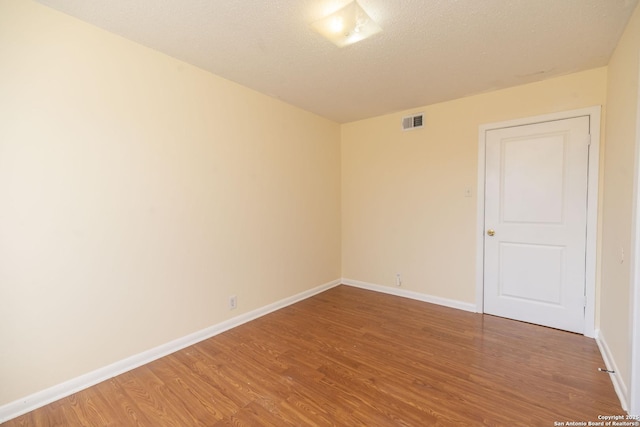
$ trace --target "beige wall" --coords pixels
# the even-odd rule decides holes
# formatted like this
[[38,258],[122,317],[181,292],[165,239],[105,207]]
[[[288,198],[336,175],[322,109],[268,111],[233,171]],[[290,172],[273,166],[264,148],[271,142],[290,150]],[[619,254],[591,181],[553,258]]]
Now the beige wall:
[[[0,309],[0,405],[22,397],[248,311],[340,278],[340,126],[26,0],[1,0],[0,5]],[[238,296],[239,309],[229,312],[226,303],[231,293]]]
[[[475,304],[476,245],[478,129],[481,124],[604,104],[606,92],[606,67],[539,82],[493,92],[347,124],[342,126],[342,255],[343,277],[375,284],[394,286],[396,273],[401,273],[405,289],[433,296]],[[425,112],[425,129],[405,132],[400,130],[401,116],[420,111]],[[473,197],[465,197],[465,189],[471,189]]]
[[[621,378],[628,388],[630,384],[630,357],[631,351],[630,328],[630,283],[632,223],[634,180],[634,168],[637,158],[636,137],[638,110],[640,43],[640,7],[638,7],[628,25],[609,63],[607,87],[606,142],[603,225],[601,305],[601,332],[612,352]],[[621,250],[626,254],[624,262],[621,257]]]

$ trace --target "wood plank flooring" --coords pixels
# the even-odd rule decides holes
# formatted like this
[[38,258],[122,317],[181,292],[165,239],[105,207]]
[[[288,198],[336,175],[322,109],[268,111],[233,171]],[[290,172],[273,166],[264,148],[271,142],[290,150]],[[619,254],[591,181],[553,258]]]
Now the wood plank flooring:
[[597,421],[599,415],[623,414],[608,375],[596,370],[604,365],[594,340],[579,335],[485,315],[474,314],[342,285],[306,300],[263,317],[5,423],[3,426],[387,426],[554,426],[554,422]]

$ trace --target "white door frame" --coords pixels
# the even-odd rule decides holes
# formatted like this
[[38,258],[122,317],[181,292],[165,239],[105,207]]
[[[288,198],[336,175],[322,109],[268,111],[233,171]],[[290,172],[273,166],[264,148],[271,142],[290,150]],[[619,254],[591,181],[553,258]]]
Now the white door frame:
[[629,414],[640,415],[640,210],[637,205],[640,201],[640,108],[640,96],[639,94],[638,111],[638,118],[636,134],[635,176],[633,228],[631,246],[634,252],[633,263],[631,267],[630,312],[630,327],[631,351],[630,358],[631,362],[629,403],[628,401]]
[[479,129],[477,208],[476,257],[476,300],[477,312],[484,313],[484,259],[485,163],[486,133],[490,130],[585,116],[590,116],[590,127],[591,143],[589,147],[587,218],[586,257],[586,299],[584,336],[595,338],[595,311],[597,228],[600,133],[601,106],[586,108],[481,125]]
[[[631,247],[634,252],[632,259],[634,263],[631,265],[630,314],[629,318],[631,335],[631,351],[630,358],[631,362],[629,403],[628,403],[629,413],[633,415],[640,415],[640,209],[638,205],[640,202],[640,86],[638,92],[636,124],[635,160],[634,175],[634,192],[632,225],[633,229],[632,236]],[[640,82],[640,63],[638,81]]]

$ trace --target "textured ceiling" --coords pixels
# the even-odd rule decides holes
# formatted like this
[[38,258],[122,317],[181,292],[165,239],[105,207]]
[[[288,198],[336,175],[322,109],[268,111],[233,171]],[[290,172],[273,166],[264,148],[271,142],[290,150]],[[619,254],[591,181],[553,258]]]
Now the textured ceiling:
[[310,28],[309,24],[345,4],[344,0],[37,0],[41,3],[149,47],[208,70],[223,77],[341,123],[421,106],[495,89],[503,88],[606,65],[638,0],[360,0],[360,4],[384,31],[355,45],[337,48]]

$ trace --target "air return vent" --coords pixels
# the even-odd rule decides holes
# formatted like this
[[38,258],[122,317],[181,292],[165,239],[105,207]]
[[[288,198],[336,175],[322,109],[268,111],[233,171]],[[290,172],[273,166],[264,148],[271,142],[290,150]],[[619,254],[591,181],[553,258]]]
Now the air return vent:
[[422,128],[423,124],[424,113],[418,113],[418,114],[402,117],[402,130],[404,131]]

